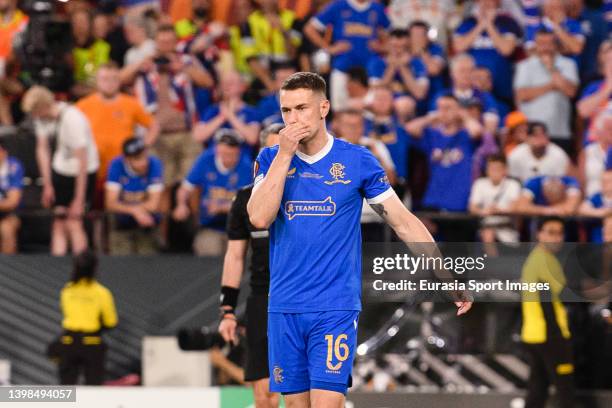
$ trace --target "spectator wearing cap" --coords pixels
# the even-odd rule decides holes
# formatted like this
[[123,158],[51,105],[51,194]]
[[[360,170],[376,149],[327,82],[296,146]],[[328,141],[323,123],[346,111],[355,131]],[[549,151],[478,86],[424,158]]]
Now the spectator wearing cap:
[[[600,218],[603,220],[608,219],[612,219],[612,170],[609,170],[602,173],[600,182],[602,187],[600,191],[588,197],[582,204],[579,210],[579,214],[590,217]],[[590,240],[591,242],[600,243],[604,242],[603,233],[603,226],[601,222],[599,222],[591,229]]]
[[142,255],[156,253],[156,245],[153,231],[160,219],[161,197],[163,186],[163,165],[159,159],[149,154],[143,139],[136,137],[125,140],[122,147],[123,155],[115,158],[110,164],[105,185],[105,209],[114,215],[109,236],[109,250],[112,255],[138,254]]
[[529,16],[528,24],[526,30],[526,42],[525,44],[528,49],[537,49],[537,35],[538,31],[546,31],[550,33],[558,43],[560,52],[565,56],[572,58],[577,65],[578,59],[584,48],[585,42],[585,37],[580,24],[577,20],[568,17],[565,5],[563,0],[543,0],[540,13],[538,13],[538,7],[536,2],[529,1],[524,13]]
[[478,0],[478,6],[474,14],[463,21],[455,31],[453,38],[454,49],[459,53],[467,52],[475,59],[476,65],[487,68],[493,74],[493,92],[495,96],[505,101],[511,101],[513,96],[511,84],[509,80],[512,76],[512,57],[518,43],[522,37],[522,29],[510,15],[500,12],[500,0]]
[[521,183],[507,176],[507,167],[505,157],[501,154],[495,154],[487,157],[486,164],[486,177],[480,178],[474,182],[470,195],[469,208],[470,213],[483,217],[481,221],[480,236],[482,242],[487,243],[501,242],[508,243],[519,242],[518,233],[507,213],[513,211],[521,193]]
[[254,147],[258,142],[258,136],[260,128],[258,112],[256,108],[248,105],[244,102],[242,98],[246,89],[245,84],[240,74],[234,71],[230,71],[222,74],[220,79],[219,90],[221,99],[219,103],[206,109],[200,117],[200,121],[194,128],[193,136],[197,142],[204,143],[210,147],[215,142],[212,136],[220,129],[233,129],[241,141],[245,142],[247,146]]
[[571,99],[575,96],[579,82],[577,68],[575,62],[559,54],[557,48],[555,37],[553,33],[545,30],[539,30],[535,36],[535,48],[532,56],[518,64],[514,81],[515,97],[519,108],[527,117],[531,121],[540,121],[545,123],[551,138],[567,152],[572,152],[571,129]]
[[515,111],[510,113],[506,116],[504,130],[503,128],[502,146],[504,155],[508,157],[515,148],[527,140],[528,130],[528,119],[521,111]]
[[23,183],[24,172],[22,164],[18,159],[10,156],[5,148],[6,140],[3,136],[0,140],[0,253],[5,254],[17,254],[18,231],[20,226],[20,221],[15,212],[21,202]]
[[[36,153],[39,171],[43,180],[42,203],[44,208],[53,208],[54,212],[51,241],[51,255],[62,256],[67,254],[69,247],[75,255],[87,249],[88,241],[83,225],[83,216],[92,201],[94,195],[96,175],[99,165],[98,153],[88,119],[79,109],[64,102],[56,102],[53,93],[46,88],[34,85],[27,91],[22,100],[22,110],[33,118],[37,142]],[[51,145],[55,140],[55,151],[51,154]]]
[[417,103],[425,101],[429,87],[429,81],[426,68],[422,60],[410,54],[408,31],[404,29],[393,29],[389,34],[387,45],[387,54],[383,57],[375,56],[370,59],[367,66],[370,86],[377,86],[390,88],[394,94],[394,109],[400,120],[404,122],[415,113]]
[[157,122],[151,114],[145,111],[139,100],[132,96],[120,92],[120,77],[119,70],[116,64],[112,62],[101,66],[96,73],[96,92],[78,101],[76,105],[85,115],[89,121],[99,154],[100,166],[98,173],[98,182],[103,183],[106,178],[108,166],[110,161],[121,154],[123,143],[132,136],[139,126],[146,129],[145,143],[150,146],[155,142],[159,132],[159,128]]
[[567,175],[570,164],[570,160],[567,154],[558,146],[550,141],[545,123],[540,122],[530,122],[528,125],[526,141],[513,149],[508,158],[509,171],[509,175],[523,182],[533,177],[540,176],[554,176],[559,177]]
[[578,170],[579,178],[584,189],[586,197],[591,197],[601,191],[601,177],[606,168],[606,160],[608,151],[612,146],[612,113],[603,112],[595,118],[593,128],[591,132],[595,141],[589,144],[582,149],[578,158]]
[[475,67],[475,61],[473,57],[468,54],[460,54],[453,58],[450,65],[451,85],[451,89],[445,90],[441,92],[433,98],[430,106],[430,110],[437,110],[437,100],[440,96],[451,94],[464,106],[472,101],[474,98],[479,100],[483,108],[483,113],[481,122],[490,133],[495,134],[500,120],[497,105],[492,95],[488,93],[479,91],[474,87],[473,80],[473,74]]
[[225,233],[227,215],[231,206],[232,200],[239,188],[252,182],[252,161],[241,152],[240,145],[240,138],[234,130],[228,129],[219,129],[216,134],[214,147],[205,151],[198,157],[186,178],[177,192],[176,198],[177,204],[172,217],[178,221],[184,221],[189,217],[190,211],[188,204],[191,195],[196,188],[200,190],[199,209],[199,223],[200,229],[194,240],[193,247],[194,253],[199,256],[219,256],[224,253],[227,240]]
[[518,213],[536,216],[568,216],[575,215],[581,202],[581,193],[579,183],[575,178],[568,176],[557,177],[555,176],[539,176],[527,180],[524,184],[521,196],[516,207]]
[[[380,39],[384,39],[386,30],[390,24],[384,10],[384,6],[378,2],[367,0],[333,0],[319,13],[311,19],[304,29],[304,33],[312,42],[315,46],[326,51],[332,58],[332,71],[330,77],[330,94],[332,110],[343,110],[347,108],[348,97],[347,90],[347,70],[353,66],[365,66],[375,52],[382,51]],[[323,34],[330,25],[332,29],[332,42],[328,43]]]

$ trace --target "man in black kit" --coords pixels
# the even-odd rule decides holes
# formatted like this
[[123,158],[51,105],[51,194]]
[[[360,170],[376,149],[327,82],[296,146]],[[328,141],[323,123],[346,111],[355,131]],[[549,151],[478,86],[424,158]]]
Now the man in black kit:
[[[256,408],[277,408],[279,403],[279,394],[269,392],[268,346],[267,331],[269,278],[269,234],[267,230],[258,230],[250,224],[246,207],[252,192],[253,184],[239,190],[229,212],[227,225],[228,243],[224,261],[221,292],[221,321],[219,327],[219,332],[226,342],[237,343],[236,329],[237,321],[235,311],[249,242],[252,251],[250,267],[251,271],[250,285],[251,292],[247,300],[246,317],[246,340],[247,360],[245,370],[245,381],[252,382]],[[279,132],[284,126],[280,124],[273,124],[264,129],[260,135],[261,147],[278,145]]]

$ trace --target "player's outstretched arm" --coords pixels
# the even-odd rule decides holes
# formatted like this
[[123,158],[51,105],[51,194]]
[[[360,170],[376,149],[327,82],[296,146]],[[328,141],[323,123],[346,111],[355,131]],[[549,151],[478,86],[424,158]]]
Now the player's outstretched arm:
[[300,140],[309,134],[308,128],[302,125],[294,124],[287,126],[279,132],[279,148],[277,153],[265,175],[261,181],[257,181],[247,205],[247,210],[251,224],[259,229],[267,229],[274,221],[278,213],[283,193],[288,170],[294,155],[297,150]]
[[[441,257],[441,253],[437,247],[433,238],[423,223],[405,207],[397,195],[394,193],[383,202],[370,205],[387,223],[394,230],[398,236],[414,253],[423,254],[428,257]],[[458,308],[457,315],[465,314],[471,307],[472,303],[471,301],[458,300],[454,302]],[[444,279],[453,278],[447,271],[434,271],[439,278]]]

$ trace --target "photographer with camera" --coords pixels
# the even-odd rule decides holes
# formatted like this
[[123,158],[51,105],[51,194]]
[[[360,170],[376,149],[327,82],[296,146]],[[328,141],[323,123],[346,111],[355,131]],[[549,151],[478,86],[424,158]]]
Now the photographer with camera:
[[[163,25],[158,28],[156,35],[156,53],[153,58],[145,59],[140,67],[135,86],[136,93],[146,110],[155,115],[160,129],[160,134],[153,148],[154,152],[161,160],[165,170],[164,179],[164,191],[162,195],[162,213],[168,213],[171,201],[171,187],[183,179],[202,149],[191,136],[191,129],[196,117],[196,109],[194,97],[194,86],[213,87],[213,78],[194,57],[177,53],[177,37],[173,25]],[[162,219],[161,228],[162,238],[166,237],[167,219]]]
[[[252,382],[256,408],[278,408],[279,399],[278,394],[269,392],[268,348],[267,335],[267,316],[269,280],[269,245],[268,230],[257,230],[250,222],[246,207],[252,192],[253,184],[239,190],[231,208],[228,218],[227,231],[229,240],[224,262],[221,293],[221,320],[218,331],[226,342],[237,343],[237,319],[235,313],[247,250],[250,244],[252,256],[250,264],[251,274],[250,284],[251,292],[247,300],[246,321],[246,340],[247,358],[245,370],[245,381]],[[268,147],[278,143],[278,134],[284,125],[273,124],[261,132],[260,140],[262,146]]]

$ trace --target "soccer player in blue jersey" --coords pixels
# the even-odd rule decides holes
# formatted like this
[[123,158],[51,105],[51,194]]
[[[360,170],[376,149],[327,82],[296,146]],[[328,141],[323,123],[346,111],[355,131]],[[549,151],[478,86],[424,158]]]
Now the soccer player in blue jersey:
[[[367,149],[335,138],[326,131],[325,119],[330,110],[325,81],[318,74],[299,72],[286,79],[280,91],[281,110],[286,127],[280,132],[279,145],[262,150],[255,164],[255,186],[247,207],[251,222],[256,228],[270,228],[270,280],[268,333],[269,345],[270,390],[284,394],[287,407],[344,407],[356,345],[358,316],[361,309],[361,251],[360,218],[363,198],[370,204],[407,244],[434,241],[422,223],[406,209],[391,187],[380,164]],[[467,312],[471,306],[470,301],[457,301],[458,315]]]

